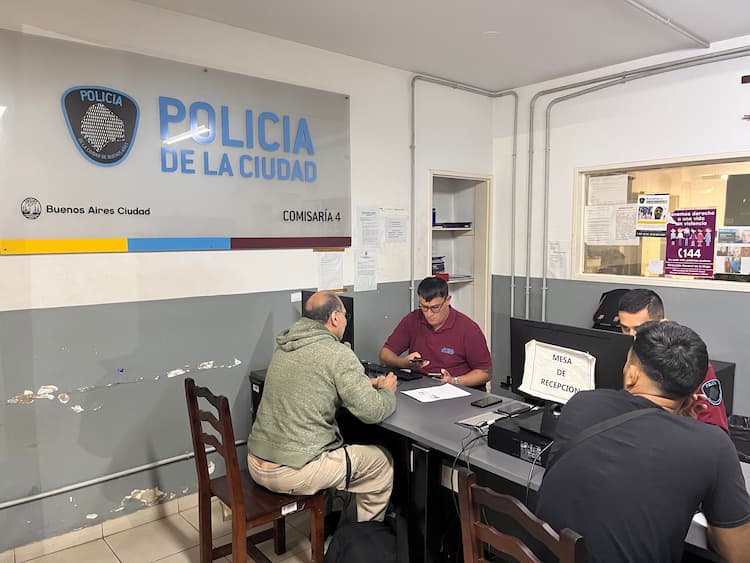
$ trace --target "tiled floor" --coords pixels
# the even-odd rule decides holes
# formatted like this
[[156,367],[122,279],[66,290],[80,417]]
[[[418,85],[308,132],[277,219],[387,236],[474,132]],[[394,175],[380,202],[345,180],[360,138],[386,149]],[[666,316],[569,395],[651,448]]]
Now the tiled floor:
[[[87,543],[31,559],[16,558],[16,562],[29,561],[36,563],[144,563],[156,561],[160,563],[198,563],[199,555],[196,507],[169,515],[164,518],[119,531]],[[309,510],[287,518],[287,553],[277,556],[273,550],[273,543],[270,539],[258,546],[273,562],[301,563],[310,561],[309,522]],[[220,505],[214,504],[212,529],[215,546],[230,542],[231,522],[222,520]],[[216,561],[231,562],[231,557]]]

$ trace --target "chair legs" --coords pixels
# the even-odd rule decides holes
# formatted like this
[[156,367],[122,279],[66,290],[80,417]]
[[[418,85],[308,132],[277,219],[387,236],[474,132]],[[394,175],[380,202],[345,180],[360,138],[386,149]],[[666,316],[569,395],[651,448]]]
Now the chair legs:
[[212,532],[211,513],[211,496],[199,493],[198,515],[199,517],[199,533],[200,559],[201,563],[211,563],[213,559]]
[[311,507],[311,518],[310,523],[311,535],[310,539],[311,543],[311,554],[313,563],[323,563],[324,559],[324,506],[322,501]]
[[274,530],[274,552],[278,555],[284,554],[286,550],[286,532],[285,519],[283,516],[282,518],[275,520],[273,524]]

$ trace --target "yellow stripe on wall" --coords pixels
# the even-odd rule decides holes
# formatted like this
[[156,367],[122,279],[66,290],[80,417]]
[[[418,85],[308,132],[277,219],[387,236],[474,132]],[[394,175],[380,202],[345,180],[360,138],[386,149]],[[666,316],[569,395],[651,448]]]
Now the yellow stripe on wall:
[[0,254],[5,255],[30,254],[91,253],[104,252],[128,252],[127,238],[113,238],[111,239],[13,239],[0,240]]

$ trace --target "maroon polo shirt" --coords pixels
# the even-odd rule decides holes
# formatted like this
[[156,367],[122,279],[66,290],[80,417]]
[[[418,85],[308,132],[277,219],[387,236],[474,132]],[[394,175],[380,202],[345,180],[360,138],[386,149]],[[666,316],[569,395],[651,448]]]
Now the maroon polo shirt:
[[708,408],[698,414],[698,420],[721,427],[725,432],[729,433],[727,416],[722,394],[721,385],[714,373],[713,366],[709,363],[708,369],[705,378],[699,387],[695,392],[699,394],[705,394],[708,400],[703,402],[707,404]]
[[423,358],[431,362],[424,370],[417,370],[426,373],[436,373],[445,368],[452,376],[457,377],[465,374],[474,369],[478,369],[490,371],[492,367],[491,357],[486,340],[479,326],[466,315],[450,307],[450,311],[444,324],[436,331],[428,324],[420,309],[415,310],[403,317],[385,343],[384,346],[399,356],[408,350],[410,354],[418,351]]

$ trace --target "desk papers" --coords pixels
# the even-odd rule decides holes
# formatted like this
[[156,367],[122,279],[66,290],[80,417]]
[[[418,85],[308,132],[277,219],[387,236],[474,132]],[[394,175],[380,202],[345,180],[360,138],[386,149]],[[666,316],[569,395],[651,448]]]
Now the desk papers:
[[405,391],[401,392],[421,402],[432,402],[440,400],[456,398],[470,395],[470,393],[451,384],[447,383],[439,386],[434,386]]

